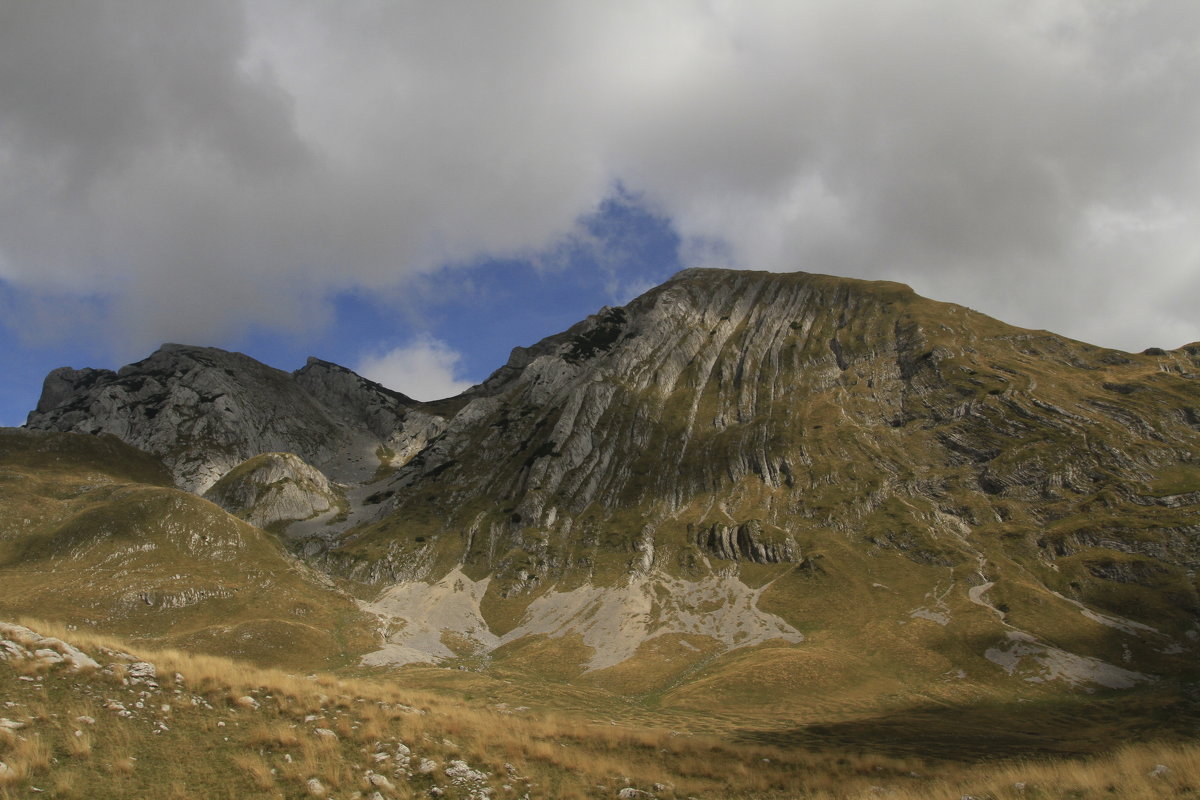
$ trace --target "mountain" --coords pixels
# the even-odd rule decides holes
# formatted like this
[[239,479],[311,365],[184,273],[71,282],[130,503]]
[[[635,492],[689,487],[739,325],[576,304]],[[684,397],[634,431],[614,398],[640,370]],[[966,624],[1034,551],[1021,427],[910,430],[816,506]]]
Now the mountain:
[[[173,345],[117,373],[63,370],[52,373],[28,427],[115,435],[162,458],[180,485],[197,491],[250,481],[226,507],[249,518],[270,478],[259,470],[264,453],[292,453],[287,478],[313,500],[270,522],[308,562],[353,587],[390,630],[365,663],[440,662],[495,674],[522,674],[630,696],[680,711],[722,707],[777,724],[779,715],[840,715],[988,697],[1012,702],[1084,690],[1145,690],[1194,681],[1200,634],[1196,568],[1200,563],[1200,346],[1128,354],[1005,324],[963,307],[922,298],[903,285],[800,274],[688,269],[621,308],[609,308],[512,356],[492,377],[454,399],[423,405],[319,360],[290,375],[222,351]],[[310,467],[330,479],[327,490],[295,477]]]
[[[201,493],[239,463],[265,452],[290,451],[339,480],[361,480],[409,454],[404,448],[416,447],[437,433],[440,420],[419,410],[419,403],[333,364],[312,358],[304,368],[290,374],[264,365],[244,355],[212,348],[167,344],[146,359],[116,371],[62,368],[47,375],[37,408],[29,415],[28,428],[95,434],[108,433],[164,459],[181,488]],[[400,453],[392,448],[400,441]]]

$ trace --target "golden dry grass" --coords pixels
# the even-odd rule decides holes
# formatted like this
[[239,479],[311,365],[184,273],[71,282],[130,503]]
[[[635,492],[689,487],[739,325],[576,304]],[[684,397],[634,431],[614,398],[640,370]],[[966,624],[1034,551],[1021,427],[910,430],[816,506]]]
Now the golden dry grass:
[[[572,714],[514,713],[447,695],[407,690],[392,680],[295,675],[182,651],[134,652],[156,664],[164,693],[171,693],[173,738],[149,736],[145,723],[121,720],[75,695],[80,681],[98,683],[100,695],[120,691],[121,671],[84,676],[50,673],[36,690],[25,681],[22,711],[38,723],[20,732],[0,730],[0,759],[10,767],[0,779],[0,800],[25,796],[33,780],[52,797],[180,796],[303,797],[312,778],[335,796],[372,793],[364,776],[377,742],[402,741],[443,765],[456,758],[505,782],[510,764],[533,784],[530,797],[579,798],[614,795],[625,785],[648,789],[659,783],[658,797],[848,800],[884,797],[906,800],[970,796],[998,800],[1065,798],[1095,800],[1200,797],[1200,743],[1133,743],[1094,757],[969,763],[890,755],[866,748],[805,749],[795,745],[756,744],[726,736],[691,735],[646,725],[603,724]],[[27,621],[34,630],[66,639],[92,652],[103,646],[130,652],[132,645]],[[384,797],[422,796],[432,783],[416,775],[410,785],[400,781]],[[228,764],[228,769],[199,772],[199,765]],[[333,730],[337,738],[314,735],[315,727]],[[81,715],[99,718],[95,728],[77,720]]]

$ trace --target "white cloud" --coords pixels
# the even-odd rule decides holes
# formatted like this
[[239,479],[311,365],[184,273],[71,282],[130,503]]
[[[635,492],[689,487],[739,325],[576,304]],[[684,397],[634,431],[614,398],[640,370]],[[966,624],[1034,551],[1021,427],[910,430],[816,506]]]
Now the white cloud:
[[454,396],[471,387],[473,382],[461,378],[459,369],[461,355],[444,343],[427,335],[389,351],[365,355],[354,368],[354,371],[367,378],[418,400],[429,401]]
[[165,339],[204,340],[252,325],[296,331],[319,322],[331,292],[392,287],[443,264],[550,248],[620,183],[673,221],[697,261],[901,279],[939,298],[955,299],[1019,322],[1102,339],[1118,335],[1101,320],[1124,316],[1120,343],[1137,348],[1195,328],[1198,231],[1159,225],[1107,225],[1106,247],[1096,248],[1096,219],[1200,218],[1200,5],[1190,0],[1085,4],[1076,0],[864,0],[707,2],[688,0],[538,3],[406,2],[337,4],[255,0],[46,2],[0,4],[0,277],[20,288],[106,296],[114,335],[146,346]]

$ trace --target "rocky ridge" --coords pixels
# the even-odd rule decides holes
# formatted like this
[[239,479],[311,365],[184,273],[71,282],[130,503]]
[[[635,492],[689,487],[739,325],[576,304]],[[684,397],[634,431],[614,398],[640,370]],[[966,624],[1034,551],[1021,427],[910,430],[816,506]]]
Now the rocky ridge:
[[41,399],[27,421],[27,428],[94,434],[109,433],[164,460],[181,488],[201,493],[241,462],[266,452],[292,452],[336,481],[358,482],[369,478],[381,467],[402,463],[440,430],[441,418],[421,411],[421,404],[333,364],[313,358],[302,369],[290,374],[264,365],[244,355],[211,348],[166,344],[151,356],[117,371],[61,368],[46,377]]
[[[1014,502],[1046,520],[1055,501],[1107,485],[1128,501],[1152,506],[1176,501],[1136,488],[1162,470],[1193,463],[1200,421],[1196,411],[1200,347],[1134,356],[1000,323],[963,307],[925,300],[904,286],[811,276],[698,270],[685,272],[622,309],[608,309],[564,333],[515,352],[507,365],[463,397],[469,401],[427,448],[383,484],[388,499],[375,514],[381,519],[433,502],[447,521],[441,528],[466,530],[465,562],[481,557],[497,567],[504,551],[547,536],[564,555],[597,536],[589,518],[611,519],[620,508],[636,508],[649,529],[680,520],[708,530],[772,527],[786,537],[802,526],[849,532],[880,511],[896,510],[898,522],[875,543],[936,561],[969,529],[1004,520]],[[750,556],[757,548],[714,544],[705,546],[709,555]],[[503,510],[479,515],[476,498],[487,498]],[[627,547],[636,550],[643,531],[630,531]],[[1191,563],[1198,552],[1191,546],[1179,556]]]

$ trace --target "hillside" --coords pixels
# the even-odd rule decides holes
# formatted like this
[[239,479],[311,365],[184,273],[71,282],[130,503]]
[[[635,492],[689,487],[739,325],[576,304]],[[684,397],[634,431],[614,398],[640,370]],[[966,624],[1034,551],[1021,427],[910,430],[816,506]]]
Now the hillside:
[[172,487],[170,475],[160,461],[113,438],[5,429],[0,430],[0,615],[38,614],[42,618],[194,650],[240,657],[263,664],[300,669],[330,668],[344,664],[371,646],[374,622],[327,578],[289,556],[274,537],[235,518],[209,502]]

